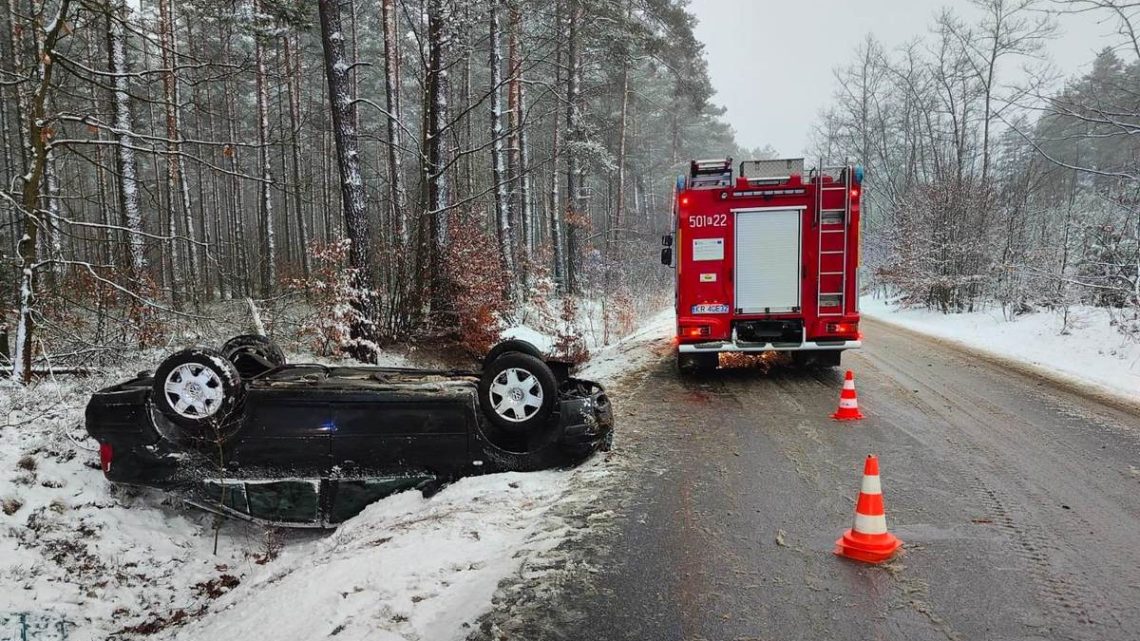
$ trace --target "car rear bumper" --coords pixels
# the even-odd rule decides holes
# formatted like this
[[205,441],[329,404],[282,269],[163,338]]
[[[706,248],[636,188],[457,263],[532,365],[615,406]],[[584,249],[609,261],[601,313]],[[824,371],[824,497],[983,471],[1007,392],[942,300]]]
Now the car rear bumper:
[[729,340],[682,344],[678,345],[678,352],[684,353],[756,352],[775,351],[819,351],[857,349],[862,346],[862,340],[808,341],[797,343],[751,343]]

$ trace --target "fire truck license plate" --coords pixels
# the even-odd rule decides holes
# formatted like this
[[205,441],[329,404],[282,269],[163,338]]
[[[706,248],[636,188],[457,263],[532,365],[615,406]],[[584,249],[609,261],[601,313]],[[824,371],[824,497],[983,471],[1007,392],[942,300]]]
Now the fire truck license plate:
[[698,305],[693,305],[691,309],[691,314],[723,314],[729,312],[729,306],[726,304],[702,304]]

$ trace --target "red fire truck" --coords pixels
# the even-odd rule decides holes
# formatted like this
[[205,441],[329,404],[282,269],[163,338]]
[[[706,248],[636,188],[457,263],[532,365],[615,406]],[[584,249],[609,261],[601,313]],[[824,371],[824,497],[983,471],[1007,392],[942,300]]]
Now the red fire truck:
[[675,267],[678,366],[684,371],[716,368],[721,353],[789,351],[796,362],[838,367],[842,350],[861,347],[858,306],[859,214],[862,168],[854,166],[812,169],[805,174],[803,159],[744,161],[735,172],[732,159],[691,161],[689,176],[678,177],[674,208],[675,232],[663,237],[662,264]]

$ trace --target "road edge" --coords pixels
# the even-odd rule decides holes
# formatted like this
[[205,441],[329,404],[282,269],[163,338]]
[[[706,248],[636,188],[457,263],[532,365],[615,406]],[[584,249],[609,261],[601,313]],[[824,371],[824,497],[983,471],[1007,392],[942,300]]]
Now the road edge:
[[880,324],[923,340],[940,345],[961,353],[967,353],[992,364],[1010,369],[1030,378],[1050,384],[1082,398],[1100,403],[1117,410],[1140,415],[1140,398],[1129,396],[1077,377],[1052,371],[1043,366],[997,353],[962,341],[925,332],[881,316],[862,313],[862,320]]

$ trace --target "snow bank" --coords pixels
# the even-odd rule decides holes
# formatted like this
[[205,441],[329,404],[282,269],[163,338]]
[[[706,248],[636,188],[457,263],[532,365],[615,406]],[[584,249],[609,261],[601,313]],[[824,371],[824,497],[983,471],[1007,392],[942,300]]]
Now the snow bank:
[[402,493],[376,503],[328,537],[288,548],[278,559],[257,570],[238,587],[221,597],[204,617],[178,630],[171,638],[189,639],[316,638],[334,637],[345,640],[406,639],[456,640],[466,638],[475,619],[489,608],[497,583],[520,568],[526,555],[551,549],[562,540],[563,530],[556,524],[543,525],[542,515],[566,493],[573,472],[503,473],[463,479],[429,500],[416,491]]
[[103,639],[128,627],[156,625],[161,618],[182,617],[208,606],[209,591],[224,590],[225,576],[241,576],[262,544],[259,531],[243,523],[225,523],[218,532],[218,554],[213,554],[215,532],[209,515],[182,510],[163,493],[110,486],[101,473],[94,441],[88,439],[83,426],[83,410],[92,391],[143,368],[141,359],[136,367],[124,367],[103,377],[39,383],[27,388],[0,382],[0,566],[0,638],[55,639]]
[[612,383],[623,375],[642,367],[673,351],[672,339],[675,334],[675,311],[670,308],[653,315],[635,331],[617,342],[594,352],[589,361],[579,368],[577,375],[583,378],[593,379],[606,384]]
[[551,353],[555,344],[555,338],[529,326],[524,325],[520,325],[504,330],[501,335],[501,340],[516,339],[526,341],[536,346],[542,353],[547,354]]
[[1096,386],[1114,393],[1140,400],[1140,345],[1126,337],[1110,325],[1111,317],[1106,309],[1092,307],[1074,307],[1069,310],[1069,334],[1062,335],[1062,318],[1057,314],[1042,312],[1024,315],[1010,321],[1004,320],[1000,308],[972,313],[946,315],[926,309],[899,309],[885,300],[865,297],[860,300],[861,312],[866,316],[942,338],[953,340],[980,351],[1034,365],[1075,381]]

